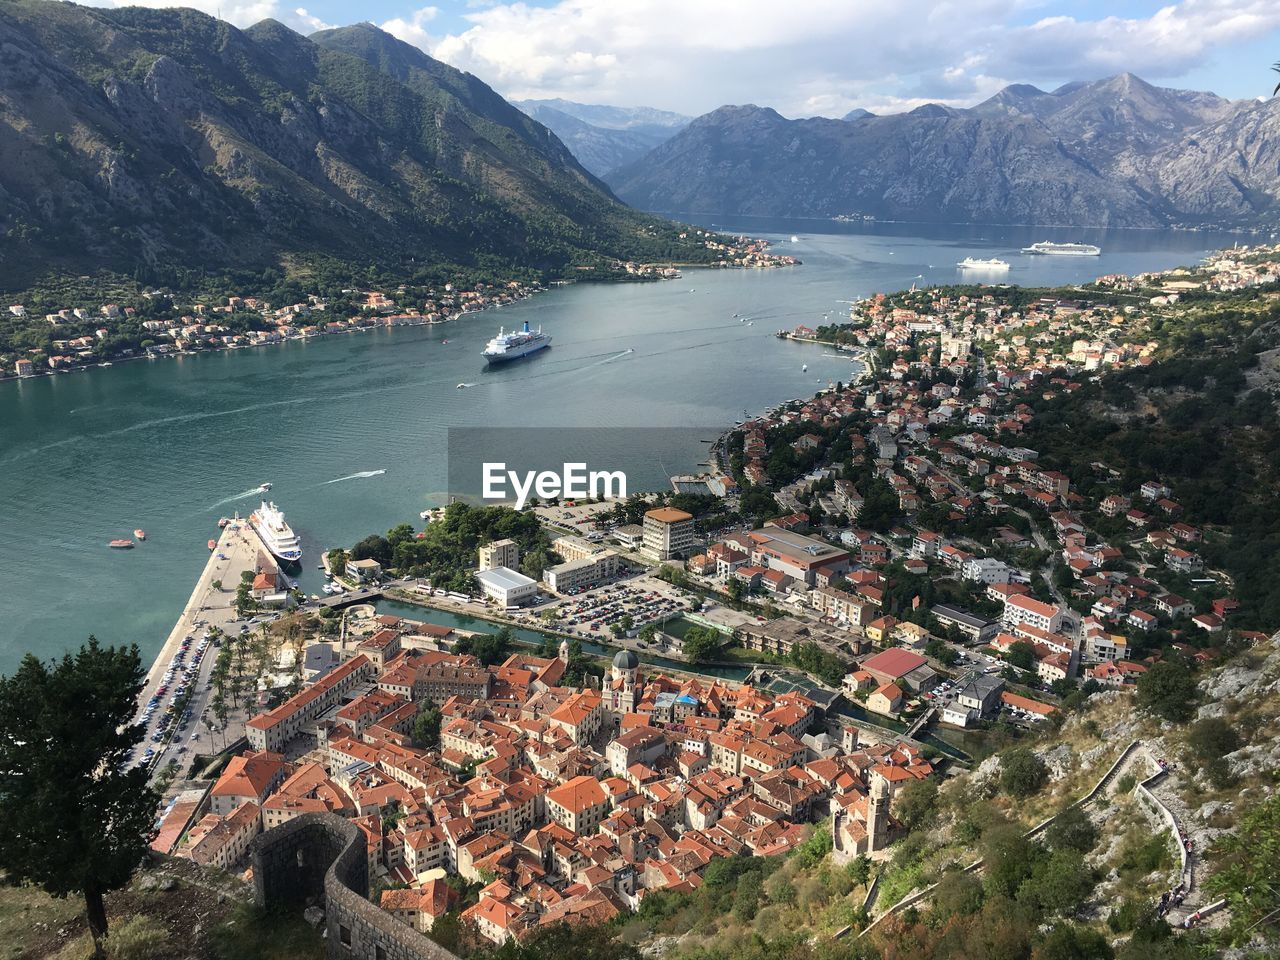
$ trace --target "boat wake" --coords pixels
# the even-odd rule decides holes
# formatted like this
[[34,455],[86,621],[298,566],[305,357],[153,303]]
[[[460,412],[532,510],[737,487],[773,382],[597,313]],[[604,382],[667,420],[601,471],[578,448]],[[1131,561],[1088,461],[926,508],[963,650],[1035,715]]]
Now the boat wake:
[[368,478],[382,475],[386,473],[386,469],[381,469],[370,471],[364,471],[324,482],[324,485],[332,484],[349,480]]
[[257,496],[263,492],[259,485],[237,494],[223,499],[209,506],[207,510],[213,510],[236,501]]

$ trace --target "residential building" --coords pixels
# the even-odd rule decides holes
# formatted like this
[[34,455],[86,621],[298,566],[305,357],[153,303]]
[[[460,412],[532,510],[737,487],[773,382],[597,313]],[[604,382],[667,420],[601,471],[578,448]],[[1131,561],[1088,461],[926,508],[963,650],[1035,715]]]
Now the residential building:
[[644,516],[642,531],[642,552],[653,559],[661,561],[683,557],[691,551],[695,544],[695,529],[692,514],[674,508],[663,507],[647,511]]

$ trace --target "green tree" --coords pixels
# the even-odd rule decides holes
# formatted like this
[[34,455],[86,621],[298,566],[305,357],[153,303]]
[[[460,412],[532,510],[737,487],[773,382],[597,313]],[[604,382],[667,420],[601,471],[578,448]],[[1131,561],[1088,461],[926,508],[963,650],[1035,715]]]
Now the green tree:
[[1001,788],[1005,793],[1018,798],[1024,798],[1034,795],[1042,788],[1047,779],[1047,770],[1043,762],[1035,752],[1027,748],[1013,748],[1001,756]]
[[1088,854],[1097,843],[1097,830],[1085,812],[1079,806],[1069,806],[1060,812],[1045,831],[1045,838],[1050,847],[1056,851],[1065,850],[1073,850],[1082,854]]
[[102,647],[93,636],[75,653],[45,664],[29,653],[12,676],[0,678],[0,816],[6,827],[0,834],[0,866],[8,883],[33,883],[57,898],[82,893],[96,957],[103,958],[107,924],[104,894],[127,883],[145,852],[158,798],[149,787],[146,768],[129,764],[146,728],[133,721],[144,678],[138,647]]
[[348,556],[346,550],[339,547],[330,550],[327,555],[328,567],[330,573],[334,576],[340,576],[345,573]]
[[682,646],[684,654],[691,663],[703,663],[711,660],[724,642],[724,636],[712,627],[694,626],[687,630]]
[[926,655],[948,666],[955,664],[959,657],[958,652],[951,646],[943,640],[937,637],[932,637],[926,642],[924,650]]
[[909,831],[923,825],[936,813],[938,794],[937,783],[931,779],[911,781],[901,790],[894,803],[895,815]]
[[1094,875],[1084,862],[1081,854],[1073,850],[1055,851],[1049,858],[1038,865],[1032,877],[1022,883],[1018,892],[1018,899],[1030,903],[1049,913],[1068,913],[1078,909],[1090,895],[1095,885]]
[[1046,937],[1034,947],[1031,960],[1110,960],[1114,955],[1105,937],[1097,931],[1067,923],[1055,924]]
[[1155,663],[1139,677],[1137,684],[1137,698],[1140,705],[1163,719],[1175,722],[1184,722],[1192,716],[1196,707],[1197,687],[1189,665],[1182,658],[1172,658]]
[[423,749],[431,749],[439,745],[442,719],[442,713],[439,707],[434,704],[430,704],[419,711],[414,722],[412,736],[416,745]]
[[1031,670],[1035,664],[1035,649],[1031,643],[1024,641],[1018,641],[1010,645],[1003,658],[1006,662],[1023,670]]
[[1033,855],[1035,851],[1034,845],[1022,835],[1021,827],[1013,824],[1002,824],[993,827],[983,836],[981,848],[984,863],[983,874],[984,888],[989,896],[1011,897],[1022,883],[1030,876],[1034,865]]

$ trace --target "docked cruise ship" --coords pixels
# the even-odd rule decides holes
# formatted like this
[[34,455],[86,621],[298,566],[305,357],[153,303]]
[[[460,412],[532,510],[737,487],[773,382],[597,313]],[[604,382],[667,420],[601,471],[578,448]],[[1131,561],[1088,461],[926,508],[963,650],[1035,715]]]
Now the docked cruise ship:
[[1068,243],[1038,242],[1022,249],[1023,253],[1065,256],[1099,256],[1102,250],[1095,245],[1079,243]]
[[267,548],[276,558],[289,565],[298,563],[302,555],[299,539],[285,520],[283,514],[275,504],[264,500],[258,509],[250,515],[249,520],[251,526]]
[[482,355],[489,364],[493,364],[511,361],[530,355],[550,346],[552,338],[541,330],[531,331],[527,320],[520,331],[507,332],[501,327],[498,335],[487,343]]

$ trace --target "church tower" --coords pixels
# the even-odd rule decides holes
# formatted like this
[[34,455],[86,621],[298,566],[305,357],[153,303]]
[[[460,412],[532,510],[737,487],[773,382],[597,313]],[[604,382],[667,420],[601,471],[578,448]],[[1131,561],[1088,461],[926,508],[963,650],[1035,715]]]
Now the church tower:
[[867,845],[869,854],[887,845],[889,829],[888,818],[890,801],[888,780],[879,774],[873,772],[868,797]]
[[632,712],[639,695],[639,661],[634,653],[627,650],[617,652],[612,662],[609,689],[609,697],[605,699],[610,708],[616,713]]
[[570,658],[569,645],[567,639],[562,639],[562,640],[559,646],[559,659],[567,666]]

